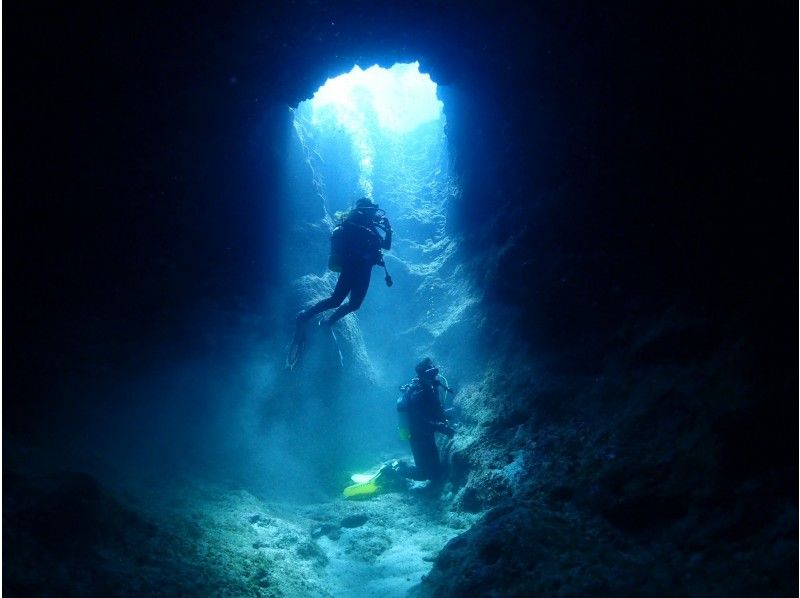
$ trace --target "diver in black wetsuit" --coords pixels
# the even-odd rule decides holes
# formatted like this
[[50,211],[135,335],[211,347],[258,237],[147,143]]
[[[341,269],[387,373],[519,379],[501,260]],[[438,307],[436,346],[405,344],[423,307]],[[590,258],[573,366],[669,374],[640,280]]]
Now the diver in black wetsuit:
[[397,403],[398,413],[403,421],[401,425],[401,435],[405,435],[409,440],[415,464],[413,467],[401,462],[397,466],[396,470],[401,476],[420,481],[429,480],[436,482],[443,481],[444,469],[440,461],[435,439],[435,432],[443,434],[450,438],[454,436],[454,431],[447,421],[438,390],[440,386],[449,391],[438,379],[439,369],[435,367],[430,358],[424,358],[415,368],[417,375],[408,386],[404,387],[404,391]]
[[[349,313],[359,309],[366,295],[370,282],[372,266],[383,265],[381,249],[390,250],[392,240],[392,229],[389,222],[376,203],[367,198],[361,198],[339,226],[334,231],[332,238],[332,258],[331,269],[340,273],[337,283],[331,296],[297,315],[297,324],[302,325],[315,315],[324,311],[338,307],[334,313],[321,323],[331,325]],[[341,305],[348,293],[350,297],[347,303]],[[391,287],[391,280],[387,273],[386,282]],[[377,229],[383,230],[385,234],[382,238]]]

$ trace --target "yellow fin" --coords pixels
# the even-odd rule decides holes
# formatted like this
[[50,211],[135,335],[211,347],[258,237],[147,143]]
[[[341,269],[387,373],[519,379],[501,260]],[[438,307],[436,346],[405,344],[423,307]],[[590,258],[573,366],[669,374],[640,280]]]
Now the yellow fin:
[[359,483],[349,486],[344,489],[343,494],[346,499],[352,499],[367,498],[376,493],[380,489],[373,479],[365,483]]

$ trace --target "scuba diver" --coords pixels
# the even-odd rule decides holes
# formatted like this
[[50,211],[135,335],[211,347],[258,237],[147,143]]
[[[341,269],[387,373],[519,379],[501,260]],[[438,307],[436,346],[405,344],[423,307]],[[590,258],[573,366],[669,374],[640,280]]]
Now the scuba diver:
[[[355,206],[348,212],[340,217],[340,224],[334,228],[331,237],[331,252],[328,265],[330,270],[339,273],[338,280],[331,296],[298,313],[296,317],[296,329],[287,360],[287,368],[293,369],[301,357],[305,342],[305,324],[314,316],[324,311],[337,308],[327,319],[321,319],[320,324],[329,327],[346,315],[358,309],[361,305],[368,291],[373,266],[378,265],[384,268],[386,285],[391,287],[393,283],[382,256],[382,250],[390,250],[392,241],[392,228],[384,212],[377,204],[367,197],[362,197],[356,201]],[[349,293],[349,301],[342,303]],[[383,231],[384,235],[379,234],[378,230]]]
[[443,389],[445,393],[454,393],[430,358],[424,358],[415,368],[417,376],[408,384],[401,387],[401,395],[397,402],[400,435],[402,439],[409,440],[414,460],[414,465],[395,459],[385,463],[372,473],[358,474],[350,476],[354,483],[343,490],[343,498],[351,500],[367,499],[382,492],[408,489],[407,479],[432,482],[424,488],[432,490],[438,489],[445,480],[446,469],[441,463],[434,433],[440,433],[452,439],[455,432],[445,417],[454,410],[444,408],[439,389]]
[[401,462],[397,463],[396,470],[401,476],[419,481],[429,480],[442,483],[445,471],[440,461],[434,433],[440,433],[452,439],[455,432],[447,420],[442,400],[439,395],[439,386],[446,392],[454,392],[439,380],[439,370],[428,356],[415,366],[417,376],[408,384],[401,387],[402,393],[397,402],[397,409],[400,422],[400,436],[409,440],[415,464],[413,467]]

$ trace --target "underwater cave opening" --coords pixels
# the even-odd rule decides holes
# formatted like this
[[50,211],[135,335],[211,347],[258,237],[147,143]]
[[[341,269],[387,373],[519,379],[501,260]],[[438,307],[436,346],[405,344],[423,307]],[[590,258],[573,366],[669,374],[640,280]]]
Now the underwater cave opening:
[[[398,386],[414,376],[414,366],[423,355],[433,357],[452,384],[463,384],[477,357],[473,335],[477,301],[459,263],[456,236],[448,225],[448,206],[459,199],[461,189],[452,171],[449,146],[445,130],[445,106],[430,75],[420,72],[419,62],[393,64],[392,68],[354,66],[350,72],[327,80],[311,97],[292,109],[294,133],[288,158],[285,208],[291,225],[283,240],[282,278],[295,282],[285,308],[287,315],[329,296],[337,281],[337,274],[327,270],[330,236],[341,214],[348,211],[359,197],[367,197],[380,204],[395,231],[391,249],[383,257],[395,284],[388,289],[374,271],[370,287],[362,307],[333,326],[339,358],[303,363],[303,382],[291,385],[291,392],[307,401],[317,400],[326,414],[325,426],[332,426],[331,404],[347,411],[333,435],[344,440],[350,451],[337,444],[341,467],[367,466],[390,453],[408,450],[397,438],[395,404]],[[332,450],[324,450],[329,467]]]

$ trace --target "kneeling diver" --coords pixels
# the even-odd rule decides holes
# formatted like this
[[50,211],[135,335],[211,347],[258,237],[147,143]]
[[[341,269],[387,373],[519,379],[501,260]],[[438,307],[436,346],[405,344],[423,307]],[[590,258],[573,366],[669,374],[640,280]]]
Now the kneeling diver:
[[435,482],[442,482],[445,472],[440,460],[435,438],[437,432],[452,439],[454,431],[447,420],[438,388],[442,387],[448,393],[453,391],[439,381],[439,370],[427,356],[414,367],[417,375],[408,385],[402,387],[403,392],[397,402],[397,409],[400,420],[400,436],[409,440],[415,466],[399,462],[396,470],[400,475],[418,481],[431,480]]
[[410,383],[401,387],[401,395],[397,402],[400,436],[405,440],[409,440],[414,460],[413,466],[401,461],[395,460],[383,464],[376,472],[369,474],[357,474],[350,477],[356,483],[344,489],[343,494],[345,498],[354,500],[368,498],[382,491],[406,487],[405,478],[421,481],[431,480],[430,488],[437,488],[445,480],[445,469],[440,460],[435,438],[437,432],[452,438],[454,434],[454,430],[447,421],[443,403],[439,395],[439,387],[446,392],[454,392],[439,380],[439,371],[430,358],[424,358],[415,368],[417,375]]

